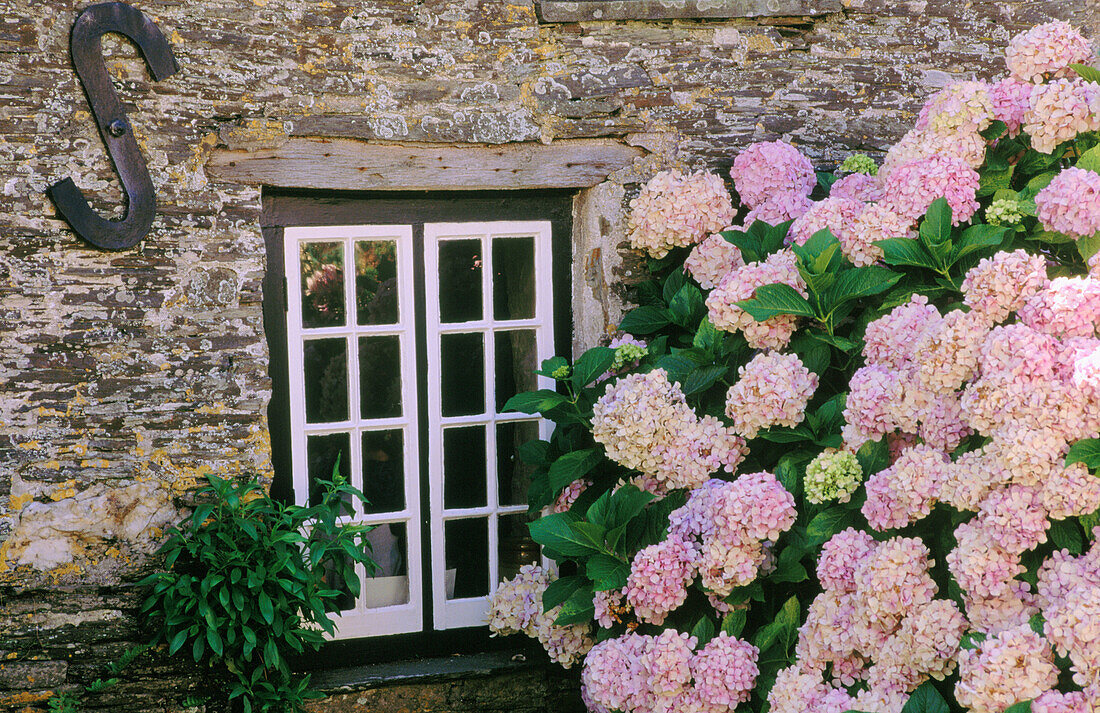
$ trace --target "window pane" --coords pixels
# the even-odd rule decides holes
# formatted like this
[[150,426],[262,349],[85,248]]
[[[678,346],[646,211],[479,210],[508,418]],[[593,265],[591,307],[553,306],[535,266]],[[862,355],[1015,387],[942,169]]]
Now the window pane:
[[311,505],[319,503],[322,492],[317,480],[332,481],[334,468],[339,460],[339,474],[349,480],[350,450],[350,433],[339,433],[320,436],[308,436],[307,441],[307,466]]
[[448,509],[483,507],[487,505],[486,464],[486,426],[474,426],[443,429],[444,482],[444,507]]
[[522,444],[538,438],[538,426],[536,422],[524,421],[497,424],[497,472],[499,505],[521,505],[527,503],[527,493],[533,468],[519,457],[518,450]]
[[360,403],[361,416],[364,419],[395,417],[402,414],[401,391],[400,345],[398,335],[364,337],[359,339]]
[[535,330],[517,330],[515,331],[503,331],[494,333],[495,349],[495,369],[496,373],[495,388],[496,411],[500,412],[509,398],[520,392],[535,390],[537,386],[534,371],[538,368]]
[[498,321],[507,320],[533,318],[535,313],[534,237],[520,237],[518,238],[497,238],[492,241],[493,273],[493,299],[494,319]]
[[529,521],[526,514],[503,515],[498,518],[499,535],[498,540],[499,554],[498,552],[499,569],[498,582],[515,577],[519,572],[521,567],[528,564],[538,564],[540,553],[539,547],[530,536],[527,525]]
[[[339,611],[346,611],[354,608],[359,592],[349,587],[347,583],[342,576],[335,563],[330,561],[323,566],[322,580],[326,588],[338,590],[342,593],[337,598],[335,603]],[[333,556],[341,562],[341,569],[351,565],[351,558],[341,552]],[[363,579],[360,575],[360,587]]]
[[364,584],[364,603],[367,608],[376,608],[404,604],[409,601],[409,590],[407,560],[407,527],[405,523],[380,524],[366,535],[372,546],[372,557],[378,565],[378,569],[373,576],[367,578]]
[[339,242],[327,242],[323,243],[302,243],[300,253],[300,264],[302,283],[302,326],[308,328],[339,326],[345,324],[345,305],[343,255],[343,244]]
[[405,506],[405,485],[403,439],[402,430],[369,431],[362,434],[362,462],[363,481],[362,490],[368,501],[365,510],[369,514],[402,511]]
[[344,421],[348,419],[349,408],[348,404],[346,339],[341,338],[305,340],[303,352],[305,405],[306,421],[312,423]]
[[440,335],[441,351],[441,410],[443,416],[454,416],[484,413],[484,339],[482,333],[461,333]]
[[444,524],[446,574],[445,575],[446,593],[448,599],[458,599],[488,595],[489,589],[488,558],[488,518],[473,518],[449,521]]
[[481,241],[477,239],[439,241],[439,305],[441,322],[462,322],[482,319],[482,268]]
[[379,240],[377,241],[359,241],[355,243],[356,283],[357,324],[393,324],[398,322],[398,304],[396,250],[396,240]]

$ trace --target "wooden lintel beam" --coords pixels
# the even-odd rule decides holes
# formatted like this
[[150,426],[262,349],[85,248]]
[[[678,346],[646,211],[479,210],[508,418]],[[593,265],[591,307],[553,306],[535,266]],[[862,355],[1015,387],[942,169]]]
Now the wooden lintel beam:
[[215,150],[205,167],[208,178],[216,182],[318,189],[375,190],[397,191],[406,190],[534,189],[591,187],[646,153],[644,149],[605,139],[558,140],[549,144],[529,143],[466,146],[421,144],[372,144],[355,139],[291,138],[277,148],[257,150]]

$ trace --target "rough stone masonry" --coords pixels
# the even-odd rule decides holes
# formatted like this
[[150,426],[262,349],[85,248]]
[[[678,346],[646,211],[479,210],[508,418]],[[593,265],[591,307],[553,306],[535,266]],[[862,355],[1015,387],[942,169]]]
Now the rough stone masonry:
[[[79,690],[143,635],[134,581],[150,569],[158,535],[205,472],[269,474],[267,347],[260,313],[265,248],[259,226],[261,189],[212,178],[205,167],[219,151],[273,149],[295,137],[340,137],[373,144],[491,145],[602,137],[645,148],[645,154],[601,184],[596,212],[577,215],[603,242],[576,252],[575,287],[603,307],[598,318],[577,314],[581,342],[595,340],[622,303],[622,209],[640,182],[665,166],[727,168],[740,145],[780,137],[800,145],[823,168],[856,151],[880,152],[914,120],[921,98],[953,78],[1000,73],[1002,50],[1012,33],[1049,18],[1066,18],[1100,38],[1100,15],[1094,1],[1044,0],[786,0],[754,17],[716,17],[729,2],[695,2],[696,18],[684,0],[622,3],[604,19],[578,19],[566,2],[541,16],[532,0],[133,0],[170,39],[182,71],[163,82],[153,83],[131,44],[111,35],[103,42],[107,65],[131,119],[157,189],[160,211],[149,236],[133,250],[109,254],[90,248],[67,230],[43,190],[70,175],[102,215],[121,215],[121,191],[68,58],[68,28],[87,2],[0,0],[0,589],[0,711],[38,710],[57,692]],[[111,691],[86,703],[122,712],[178,710],[201,676],[149,654]],[[550,705],[536,695],[527,699],[512,689],[501,709],[543,710]],[[436,710],[462,710],[467,704],[458,690],[431,698]]]

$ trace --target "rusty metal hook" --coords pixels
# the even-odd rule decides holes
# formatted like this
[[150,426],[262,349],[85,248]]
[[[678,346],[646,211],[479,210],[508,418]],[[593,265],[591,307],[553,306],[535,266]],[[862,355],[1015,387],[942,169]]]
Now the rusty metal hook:
[[108,2],[87,7],[76,20],[71,30],[70,47],[73,64],[86,95],[101,136],[121,181],[127,200],[127,213],[121,221],[105,220],[95,213],[70,177],[51,185],[47,192],[74,231],[91,244],[104,249],[119,250],[134,246],[148,233],[156,213],[156,196],[146,163],[134,137],[128,119],[108,74],[101,50],[101,37],[111,31],[125,35],[139,47],[155,81],[161,81],[180,70],[167,40],[154,23],[140,11],[122,2]]

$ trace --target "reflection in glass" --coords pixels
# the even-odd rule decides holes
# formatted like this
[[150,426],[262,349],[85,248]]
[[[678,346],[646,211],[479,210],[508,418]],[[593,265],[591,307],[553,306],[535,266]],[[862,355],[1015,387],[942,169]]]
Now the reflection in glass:
[[443,416],[469,415],[483,413],[485,409],[484,387],[484,339],[481,333],[440,334],[441,362],[441,408]]
[[497,238],[492,241],[493,273],[493,301],[494,319],[498,321],[533,318],[535,314],[534,257],[534,237]]
[[[344,479],[349,479],[350,451],[350,433],[337,433],[328,435],[312,436],[307,437],[307,469],[310,495],[309,499],[311,506],[319,503],[323,491],[317,480],[332,481],[334,469],[339,461],[339,473]],[[347,496],[349,504],[351,496]]]
[[364,337],[359,339],[360,400],[361,417],[365,419],[393,417],[400,416],[402,412],[401,399],[401,367],[399,337],[395,335]]
[[408,603],[409,599],[407,556],[407,523],[379,524],[365,536],[372,546],[372,556],[379,569],[364,581],[364,605],[368,608],[377,608]]
[[495,392],[496,410],[500,412],[509,398],[521,392],[532,391],[538,389],[534,372],[538,367],[535,331],[531,330],[516,330],[494,332],[495,350],[495,369],[496,373]]
[[469,427],[449,428],[443,430],[444,486],[444,507],[448,509],[482,507],[487,504],[486,463],[486,426],[481,425]]
[[482,268],[481,241],[477,239],[441,240],[439,246],[439,298],[440,320],[445,323],[470,321],[482,319]]
[[344,274],[343,263],[343,244],[339,242],[310,242],[301,244],[300,255],[300,262],[302,293],[302,323],[304,328],[312,328],[338,326],[345,324]]
[[342,338],[305,339],[303,352],[305,407],[306,422],[317,423],[344,421],[348,419],[348,405],[346,341]]
[[398,322],[397,259],[396,242],[392,240],[379,240],[377,241],[359,241],[355,242],[356,298],[357,324],[394,324]]
[[498,559],[499,565],[498,582],[515,577],[519,572],[521,567],[528,564],[538,564],[540,553],[539,545],[530,537],[527,526],[530,518],[524,513],[500,516],[498,520]]
[[532,421],[497,423],[497,462],[498,496],[500,505],[521,505],[527,503],[527,493],[534,468],[519,457],[518,450],[520,446],[527,442],[538,438],[538,424]]
[[453,590],[447,581],[447,599],[458,599],[488,595],[489,589],[488,554],[488,518],[472,518],[444,522],[445,558],[448,580],[453,576],[454,583]]
[[362,457],[363,479],[362,490],[368,501],[364,508],[367,514],[402,511],[405,506],[405,496],[403,434],[400,429],[381,431],[368,431],[362,433]]

